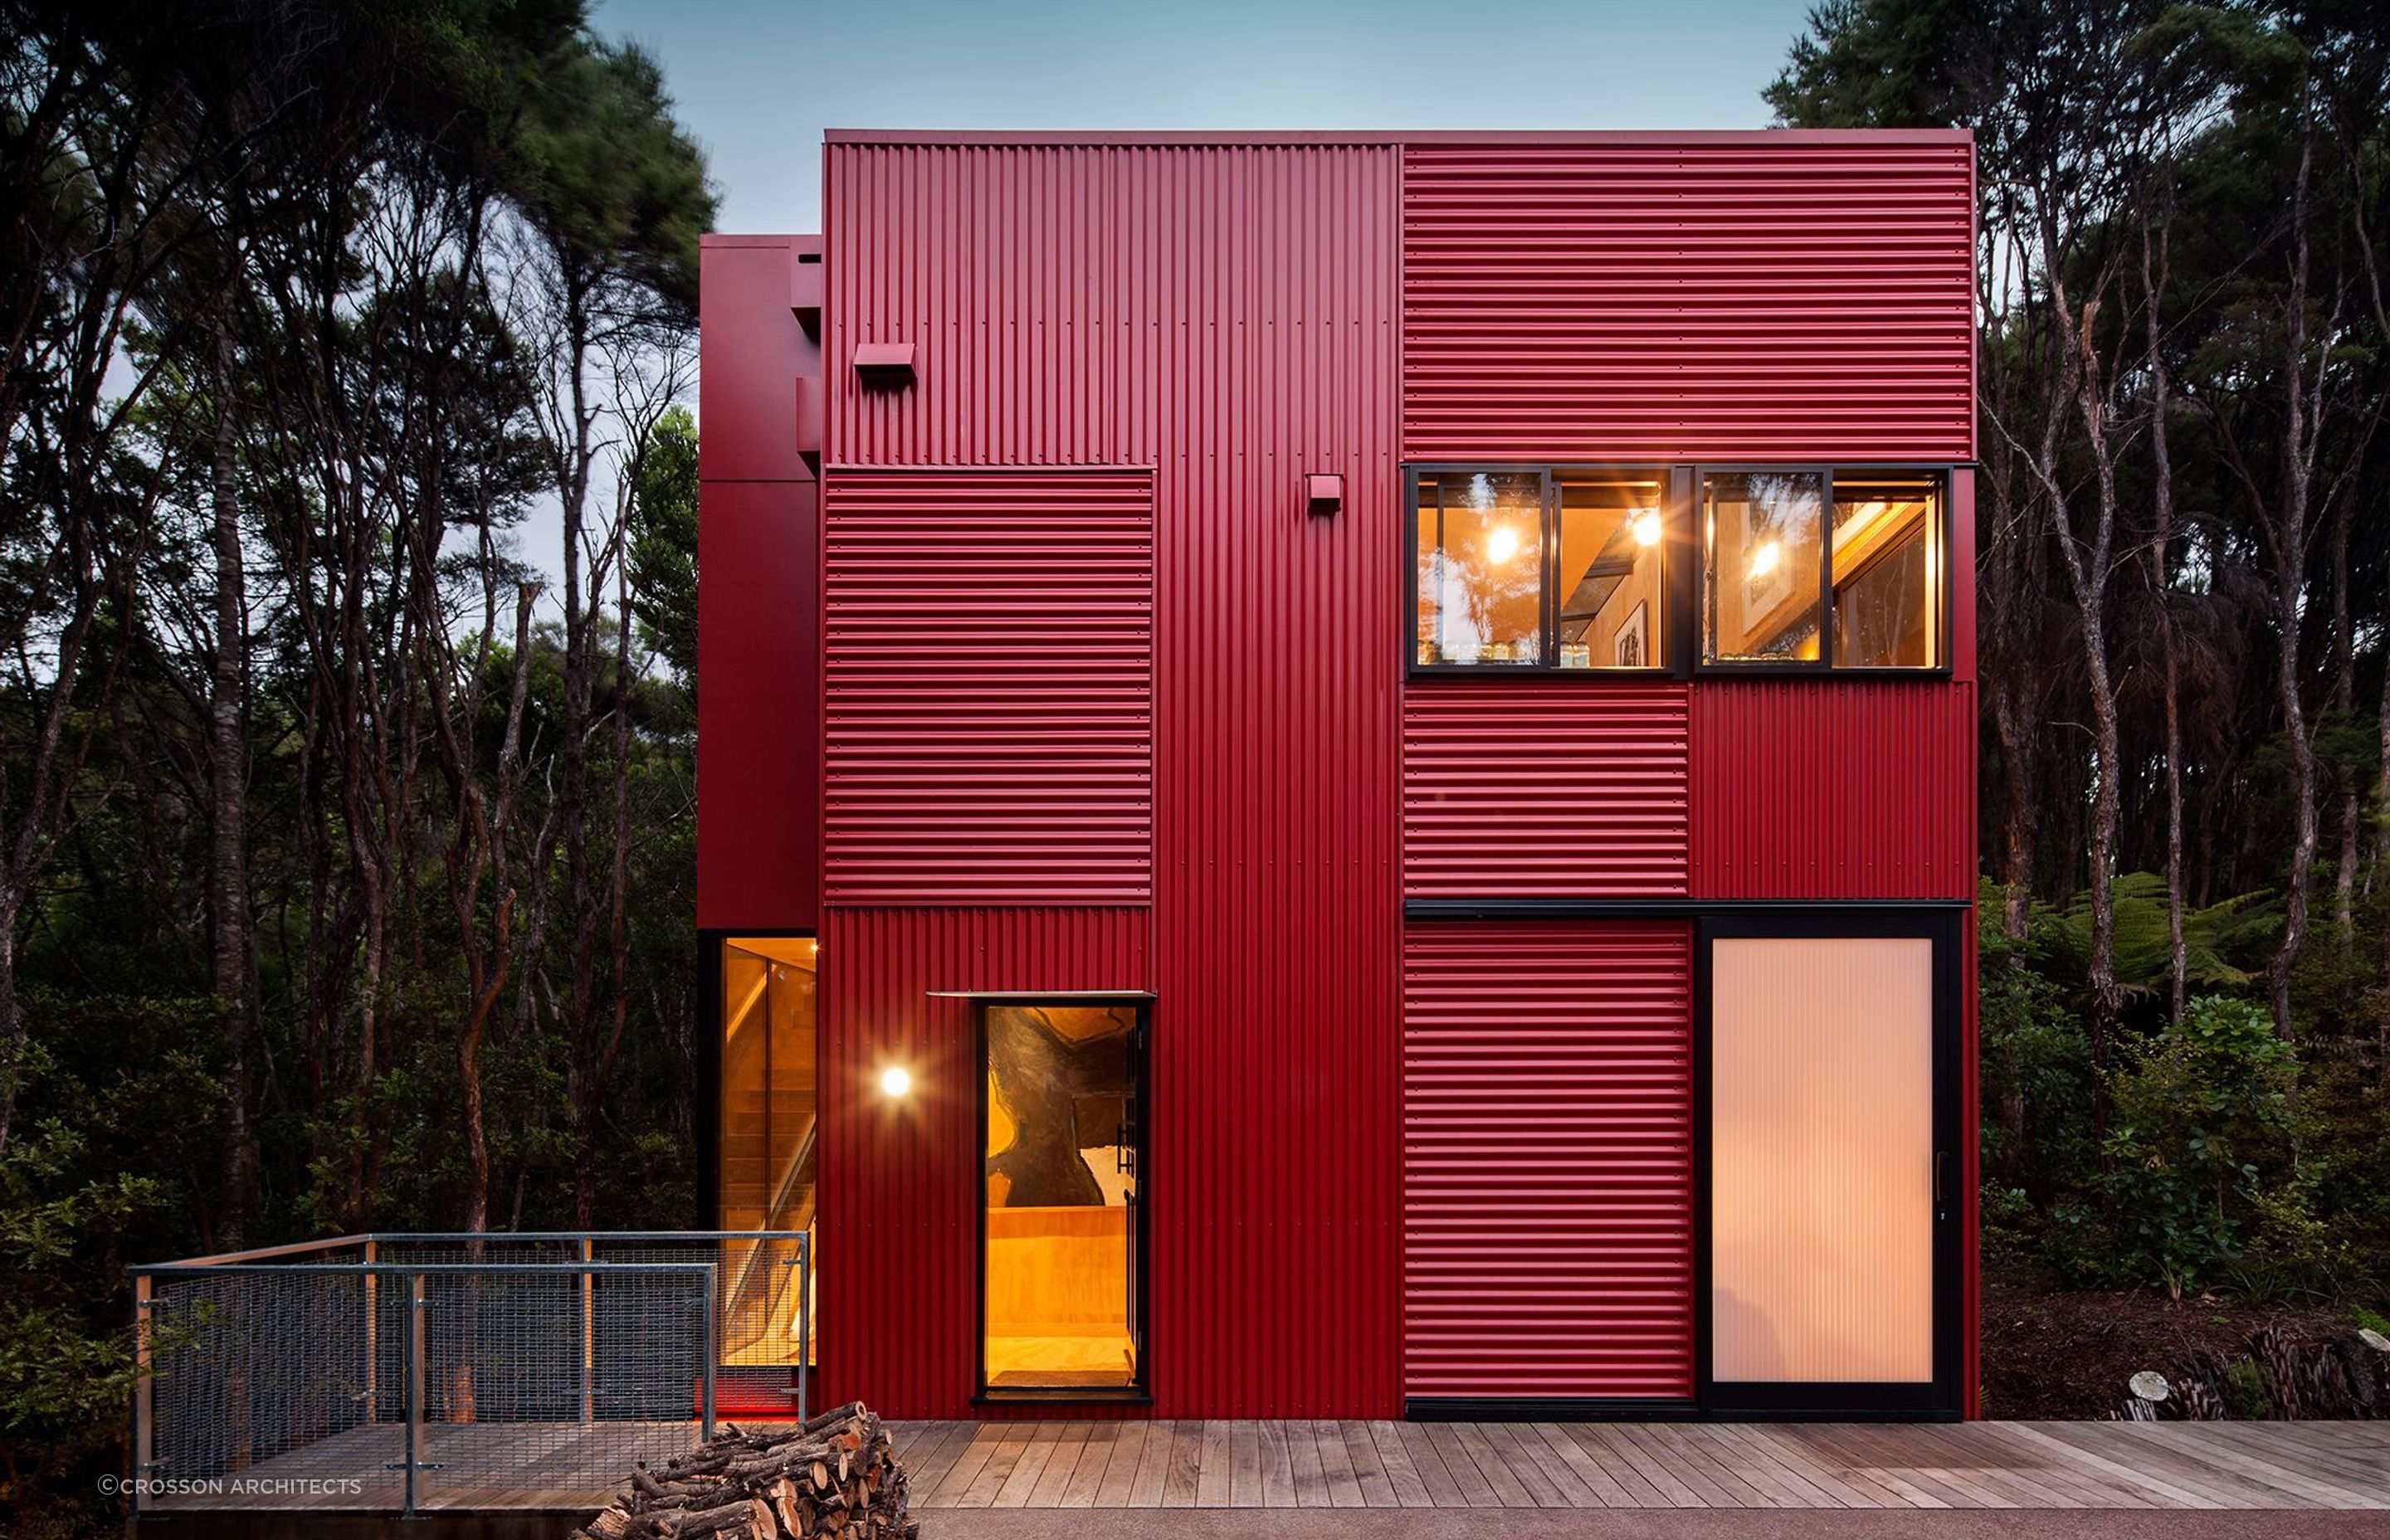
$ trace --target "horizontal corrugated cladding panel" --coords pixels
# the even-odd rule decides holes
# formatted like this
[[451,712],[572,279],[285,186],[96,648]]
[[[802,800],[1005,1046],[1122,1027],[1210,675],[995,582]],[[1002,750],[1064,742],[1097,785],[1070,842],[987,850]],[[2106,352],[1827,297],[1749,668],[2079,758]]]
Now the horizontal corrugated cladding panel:
[[1411,680],[1404,698],[1404,892],[1407,899],[1683,895],[1687,890],[1687,687],[1681,684]]
[[1693,687],[1690,733],[1692,893],[1699,898],[1969,899],[1975,893],[1975,691],[1970,683],[1943,680],[1756,678],[1699,681]]
[[831,904],[1144,902],[1152,893],[1152,479],[1147,471],[835,470],[828,476],[825,583],[827,706],[825,897]]
[[1404,1109],[1405,1391],[1414,1397],[1690,1397],[1693,1392],[1693,1191],[1690,925],[1681,921],[1411,922],[1405,936]]
[[[831,1402],[863,1396],[890,1417],[942,1418],[967,1415],[977,1366],[978,1074],[974,1010],[967,1000],[932,997],[930,991],[1044,990],[1150,990],[1150,912],[1142,908],[867,909],[829,908],[821,943],[819,1282],[823,1390]],[[913,1086],[902,1099],[882,1095],[878,1079],[892,1065],[907,1069]]]
[[1636,145],[1410,146],[1404,154],[1404,458],[1414,462],[1477,459],[1782,458],[1969,459],[1973,455],[1972,174],[1970,141],[1958,134],[1932,142]]

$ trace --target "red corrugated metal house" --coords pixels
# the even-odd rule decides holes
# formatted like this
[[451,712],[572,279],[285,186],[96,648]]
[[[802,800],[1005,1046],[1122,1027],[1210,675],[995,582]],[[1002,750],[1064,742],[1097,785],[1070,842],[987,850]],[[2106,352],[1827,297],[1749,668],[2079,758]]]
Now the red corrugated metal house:
[[700,929],[719,997],[705,1223],[814,1230],[819,1262],[810,1351],[823,1392],[905,1416],[1959,1415],[1974,1402],[1972,146],[1963,134],[1076,135],[831,134],[822,237],[713,237],[703,251]]

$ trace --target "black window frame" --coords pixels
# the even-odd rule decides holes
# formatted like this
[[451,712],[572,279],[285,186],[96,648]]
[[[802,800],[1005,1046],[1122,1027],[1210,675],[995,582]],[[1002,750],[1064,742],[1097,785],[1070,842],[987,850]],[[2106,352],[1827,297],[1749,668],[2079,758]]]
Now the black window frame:
[[[1507,677],[1641,684],[1689,679],[1690,648],[1699,638],[1689,623],[1696,618],[1690,609],[1696,551],[1689,538],[1688,468],[1665,461],[1632,460],[1577,463],[1473,461],[1416,464],[1405,466],[1406,514],[1402,660],[1406,674],[1414,677],[1479,679]],[[1541,479],[1538,656],[1533,662],[1468,663],[1421,663],[1418,658],[1420,493],[1422,478],[1474,474],[1536,475]],[[1566,475],[1630,472],[1656,473],[1666,488],[1660,512],[1664,530],[1661,544],[1663,610],[1654,636],[1667,661],[1633,670],[1611,667],[1561,668],[1558,658],[1561,520],[1558,481]]]
[[[1151,1318],[1151,1175],[1154,1105],[1153,998],[1147,994],[1056,991],[984,994],[971,996],[975,1129],[971,1158],[974,1237],[973,1269],[973,1404],[1150,1405],[1154,1400]],[[1132,1043],[1138,1077],[1139,1104],[1135,1123],[1136,1186],[1130,1209],[1133,1322],[1131,1335],[1137,1373],[1133,1383],[1119,1386],[991,1387],[987,1375],[987,1204],[986,1149],[989,1121],[988,1013],[992,1007],[1041,1006],[1126,1006],[1137,1013]]]
[[[1692,567],[1691,673],[1698,676],[1828,676],[1854,678],[1946,680],[1953,676],[1954,541],[1954,464],[1855,459],[1831,462],[1702,462],[1691,466],[1687,512]],[[1708,552],[1701,526],[1706,508],[1706,484],[1712,475],[1818,474],[1822,480],[1818,574],[1819,656],[1817,660],[1710,659],[1705,656]],[[1929,521],[1929,557],[1938,556],[1938,570],[1928,573],[1934,605],[1933,641],[1935,662],[1929,665],[1842,665],[1832,661],[1838,636],[1832,565],[1834,490],[1837,475],[1929,475],[1938,482],[1934,511]]]

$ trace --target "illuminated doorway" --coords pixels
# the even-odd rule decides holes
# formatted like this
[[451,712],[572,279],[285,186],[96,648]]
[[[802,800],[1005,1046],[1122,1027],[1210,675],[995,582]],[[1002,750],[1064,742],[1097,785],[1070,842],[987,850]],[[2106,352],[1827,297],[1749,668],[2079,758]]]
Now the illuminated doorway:
[[1144,1383],[1141,1256],[1144,1241],[1146,1028],[1142,1007],[1133,1003],[987,1003],[982,1013],[983,1385],[988,1392],[1132,1392]]

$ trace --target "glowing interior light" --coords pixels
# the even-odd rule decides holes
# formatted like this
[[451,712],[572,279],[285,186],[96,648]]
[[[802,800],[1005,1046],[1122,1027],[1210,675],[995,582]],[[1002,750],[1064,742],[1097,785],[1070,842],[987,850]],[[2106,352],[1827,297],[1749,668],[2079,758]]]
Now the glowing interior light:
[[884,1071],[880,1078],[880,1085],[883,1092],[890,1097],[902,1097],[909,1091],[911,1081],[907,1071],[900,1067],[892,1067]]
[[1649,546],[1656,545],[1662,537],[1662,524],[1656,509],[1646,508],[1639,511],[1634,516],[1630,526],[1635,539],[1640,545]]
[[1520,549],[1520,541],[1516,531],[1506,525],[1495,527],[1488,534],[1486,541],[1486,553],[1489,560],[1496,564],[1507,563]]
[[1765,577],[1774,571],[1780,558],[1780,548],[1778,543],[1772,540],[1764,543],[1754,549],[1749,563],[1749,574],[1754,577]]

